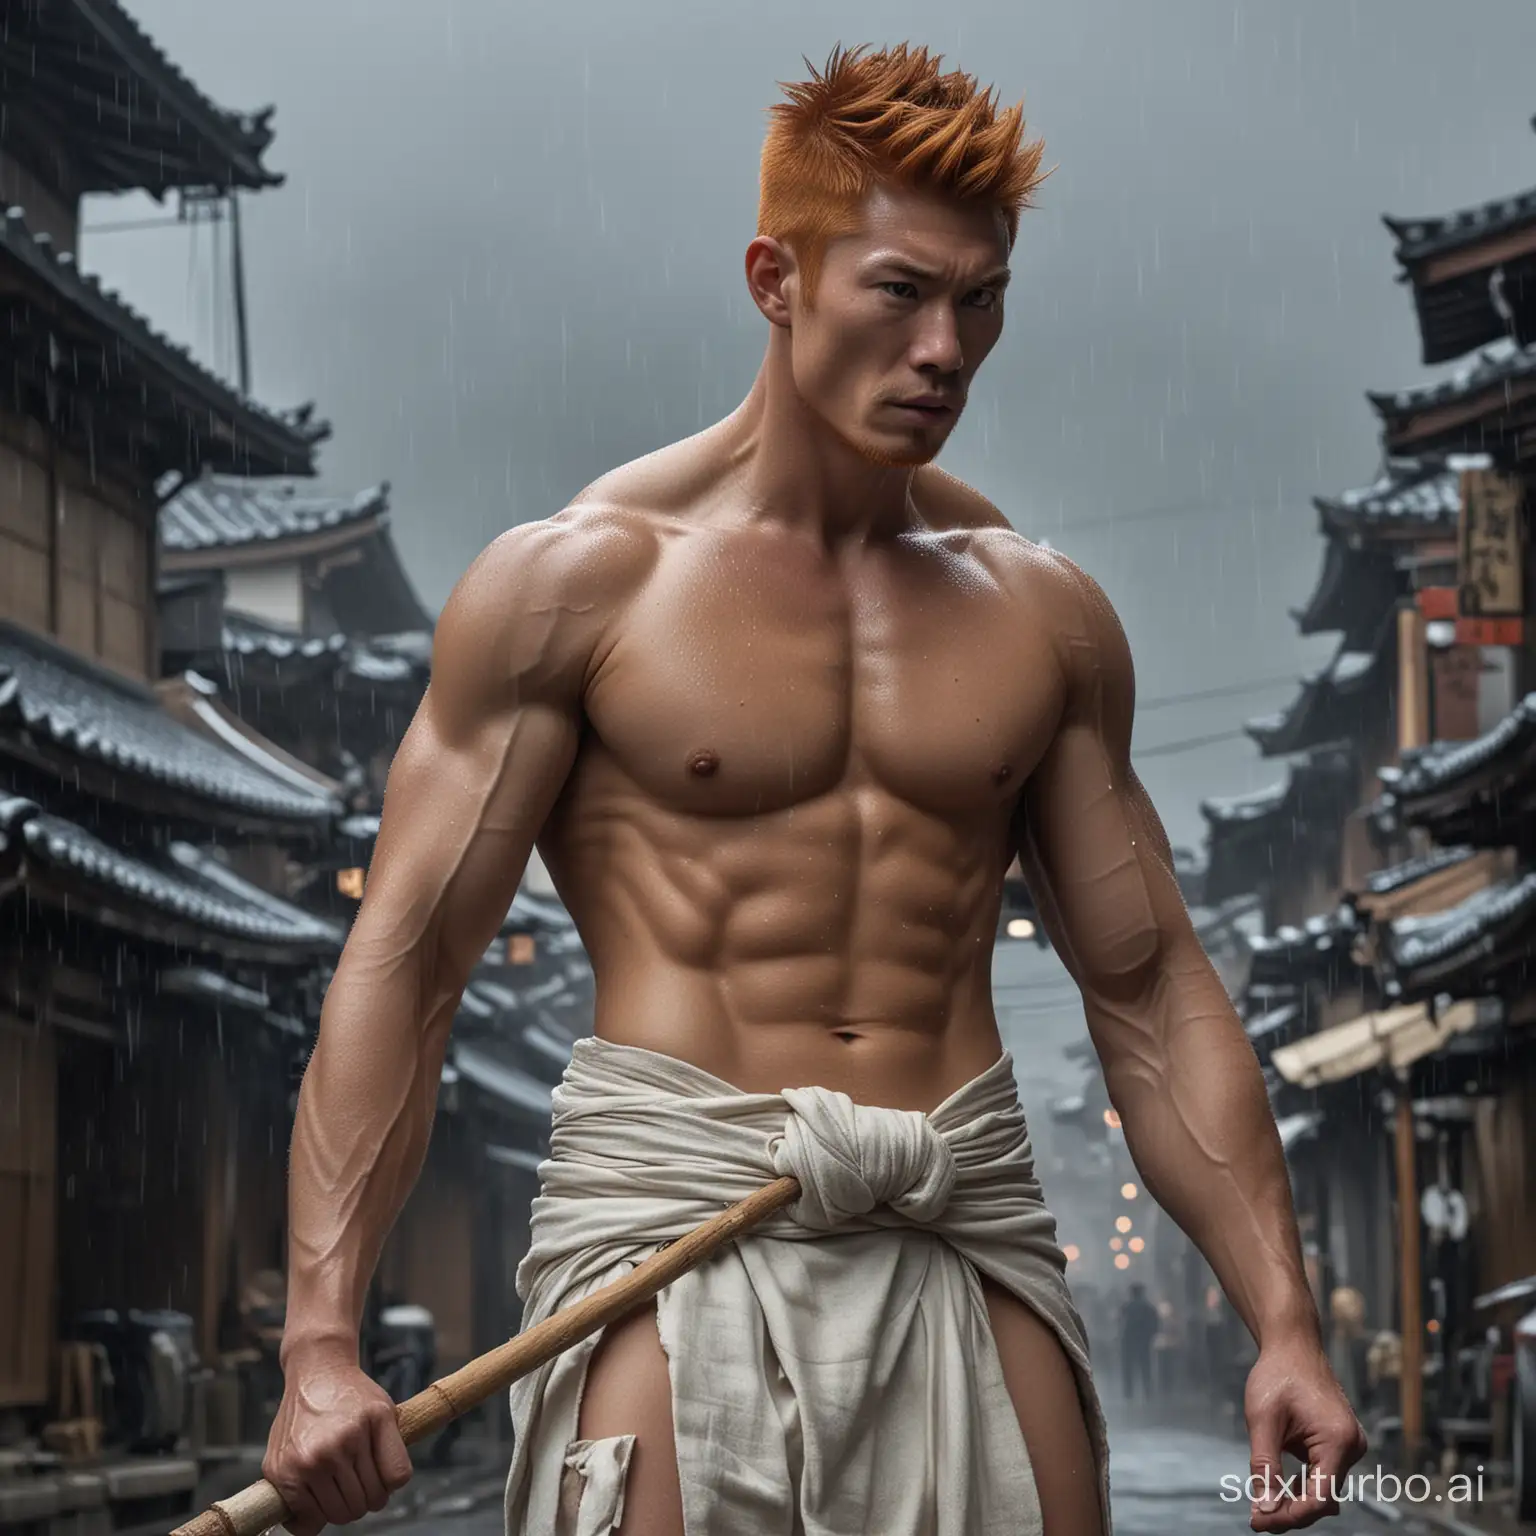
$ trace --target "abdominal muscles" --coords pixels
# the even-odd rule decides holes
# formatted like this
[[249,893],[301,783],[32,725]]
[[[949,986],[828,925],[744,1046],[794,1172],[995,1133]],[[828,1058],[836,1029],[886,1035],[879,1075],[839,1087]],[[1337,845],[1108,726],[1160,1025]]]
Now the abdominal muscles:
[[861,1102],[927,1110],[996,1060],[1000,1049],[990,993],[990,971],[1004,860],[1004,814],[994,806],[980,806],[973,826],[927,815],[875,786],[846,787],[769,815],[745,818],[686,815],[631,793],[607,793],[593,785],[550,826],[541,845],[594,964],[597,980],[596,1032],[603,1038],[680,1057],[751,1093],[814,1084],[847,1092]]

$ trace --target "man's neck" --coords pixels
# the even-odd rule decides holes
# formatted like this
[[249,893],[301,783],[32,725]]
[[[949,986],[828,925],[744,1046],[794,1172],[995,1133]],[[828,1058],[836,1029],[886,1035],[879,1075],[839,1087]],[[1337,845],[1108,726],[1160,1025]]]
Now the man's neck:
[[751,517],[816,534],[828,547],[888,539],[913,526],[916,520],[910,493],[915,468],[909,465],[882,465],[861,454],[801,398],[792,376],[788,332],[774,331],[756,381],[740,406],[721,424]]

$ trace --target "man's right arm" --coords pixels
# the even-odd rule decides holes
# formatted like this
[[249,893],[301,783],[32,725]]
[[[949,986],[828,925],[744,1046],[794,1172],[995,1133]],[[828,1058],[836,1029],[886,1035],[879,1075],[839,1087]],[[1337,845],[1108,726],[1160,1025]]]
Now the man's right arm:
[[437,624],[431,683],[391,767],[366,890],[322,1009],[318,1040],[301,1088],[290,1161],[288,1310],[282,1349],[286,1395],[270,1440],[264,1474],[285,1494],[296,1536],[361,1517],[411,1475],[388,1399],[358,1370],[358,1332],[366,1292],[385,1240],[421,1170],[429,1141],[446,1047],[463,988],[509,908],[534,844],[575,759],[585,682],[603,630],[636,566],[633,535],[562,519],[515,528],[488,547],[460,582]]

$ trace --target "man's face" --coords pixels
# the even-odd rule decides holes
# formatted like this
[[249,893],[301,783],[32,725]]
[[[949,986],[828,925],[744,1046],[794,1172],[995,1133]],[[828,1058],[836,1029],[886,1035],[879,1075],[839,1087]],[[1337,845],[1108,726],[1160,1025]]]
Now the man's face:
[[880,189],[869,198],[861,230],[829,241],[810,308],[792,299],[791,341],[794,381],[803,400],[865,458],[884,465],[917,466],[935,458],[957,422],[974,375],[1001,333],[1008,239],[1001,211],[916,192]]

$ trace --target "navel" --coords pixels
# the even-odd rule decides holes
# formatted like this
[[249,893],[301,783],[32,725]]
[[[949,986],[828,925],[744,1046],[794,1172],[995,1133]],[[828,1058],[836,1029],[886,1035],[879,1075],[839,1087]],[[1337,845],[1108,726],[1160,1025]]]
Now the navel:
[[688,771],[695,776],[703,778],[713,776],[720,767],[720,757],[713,749],[703,748],[693,752],[688,761]]

